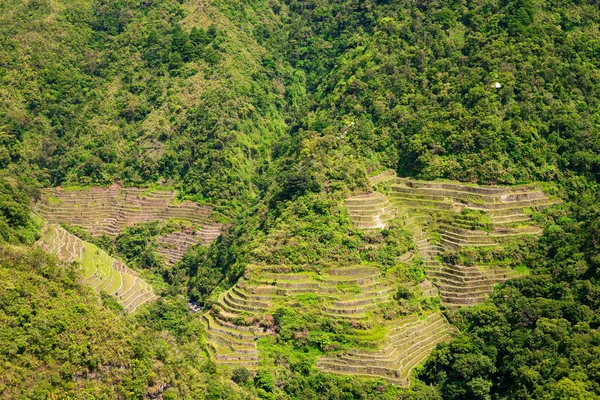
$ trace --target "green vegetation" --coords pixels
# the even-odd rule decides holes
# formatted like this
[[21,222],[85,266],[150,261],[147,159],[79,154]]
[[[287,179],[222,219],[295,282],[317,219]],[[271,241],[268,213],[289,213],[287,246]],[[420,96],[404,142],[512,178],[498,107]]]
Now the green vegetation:
[[80,263],[81,267],[81,279],[90,287],[101,293],[104,304],[109,302],[104,295],[111,295],[118,304],[127,312],[133,312],[140,306],[156,299],[153,288],[147,284],[147,278],[142,278],[135,272],[128,268],[120,261],[112,257],[106,252],[93,244],[82,240],[63,229],[46,223],[41,232],[42,237],[38,245],[50,253],[54,254],[62,261]]
[[[4,398],[141,398],[162,395],[166,398],[242,398],[238,390],[216,375],[211,375],[205,366],[207,362],[197,337],[202,334],[195,320],[186,314],[184,305],[173,302],[156,304],[159,317],[154,317],[155,309],[134,318],[125,318],[110,307],[102,307],[89,289],[77,283],[78,271],[72,266],[57,264],[55,259],[38,250],[25,252],[0,248],[0,274],[3,284],[0,290],[0,344],[1,374],[0,396]],[[165,321],[178,315],[175,324],[182,333],[176,336]],[[165,322],[151,322],[161,319]]]
[[283,133],[284,123],[279,111],[286,103],[274,82],[297,81],[297,77],[282,68],[264,72],[261,59],[266,50],[237,26],[223,19],[218,10],[209,5],[201,15],[188,12],[195,4],[164,0],[145,4],[89,0],[62,2],[12,0],[1,5],[0,34],[3,44],[1,56],[4,61],[0,75],[3,102],[0,106],[2,152],[0,156],[0,167],[31,181],[46,185],[109,184],[116,180],[131,184],[149,183],[161,178],[175,181],[200,198],[249,200],[256,196],[256,172],[269,157],[270,144]]
[[[10,398],[97,398],[438,399],[584,399],[600,397],[598,256],[600,153],[600,10],[594,2],[570,0],[391,1],[293,0],[164,0],[142,1],[78,0],[7,0],[0,3],[0,315],[0,396]],[[441,342],[423,368],[415,368],[408,390],[389,383],[405,384],[412,369],[385,358],[382,379],[344,377],[344,366],[364,374],[363,353],[390,342],[411,353],[401,337],[389,337],[394,324],[442,312],[460,332],[436,330],[416,362]],[[111,255],[117,256],[160,289],[161,298],[128,316],[108,293],[116,290]],[[179,190],[167,203],[190,205],[184,199],[215,207],[185,209],[204,221],[188,223],[144,201],[159,201],[167,188]],[[33,208],[52,223],[62,223],[71,236],[57,246],[29,205],[40,198],[36,188],[61,186]],[[115,184],[140,187],[126,193],[116,189],[111,209],[87,190],[93,184],[113,191]],[[346,281],[329,273],[337,267],[379,272],[370,284],[359,272]],[[475,184],[518,184],[510,194],[482,195]],[[27,247],[48,244],[59,259],[72,261],[83,248],[80,268]],[[187,298],[203,310],[201,314],[190,313]],[[448,185],[425,188],[420,179]],[[542,211],[560,198],[564,205]],[[94,281],[94,270],[109,278]],[[366,195],[376,183],[379,193]]]
[[600,350],[598,339],[598,243],[597,238],[598,216],[596,184],[577,188],[581,191],[568,209],[553,211],[548,217],[548,226],[537,244],[532,244],[524,262],[530,269],[528,276],[509,283],[494,292],[490,300],[472,309],[463,310],[453,317],[453,322],[459,325],[463,333],[456,341],[435,351],[422,372],[421,378],[440,387],[443,397],[452,399],[491,398],[509,397],[523,399],[598,398],[599,388],[595,370]]
[[156,250],[156,237],[159,236],[162,230],[158,221],[145,224],[139,224],[133,227],[127,229],[115,239],[115,252],[127,260],[131,266],[139,268],[145,268],[159,272],[164,266]]
[[4,243],[17,244],[27,244],[31,245],[38,237],[37,235],[38,225],[31,215],[29,207],[30,196],[35,196],[37,192],[30,189],[9,179],[0,179],[0,244]]
[[339,131],[366,160],[373,160],[374,152],[385,165],[425,179],[444,178],[472,181],[508,183],[548,180],[575,173],[597,180],[599,142],[595,126],[598,115],[598,89],[593,80],[598,75],[597,51],[600,39],[594,30],[600,13],[594,4],[583,2],[522,1],[444,2],[440,1],[391,3],[379,2],[364,4],[357,2],[313,0],[309,2],[286,0],[291,19],[287,42],[280,42],[280,48],[293,65],[304,70],[316,104],[300,123],[300,130],[317,136]]

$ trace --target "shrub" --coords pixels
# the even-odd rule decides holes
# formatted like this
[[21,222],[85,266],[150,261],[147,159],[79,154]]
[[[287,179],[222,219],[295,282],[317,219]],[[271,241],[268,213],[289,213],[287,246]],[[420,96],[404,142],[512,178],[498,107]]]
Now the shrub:
[[239,385],[248,381],[250,377],[250,374],[247,368],[243,367],[240,367],[233,370],[232,377],[232,381]]
[[399,286],[396,293],[394,297],[395,297],[396,300],[407,300],[412,298],[413,296],[412,292],[407,288],[403,286]]
[[258,372],[254,379],[254,384],[256,388],[262,389],[268,392],[272,392],[274,389],[274,379],[272,375],[266,372],[262,371],[261,371],[259,372]]

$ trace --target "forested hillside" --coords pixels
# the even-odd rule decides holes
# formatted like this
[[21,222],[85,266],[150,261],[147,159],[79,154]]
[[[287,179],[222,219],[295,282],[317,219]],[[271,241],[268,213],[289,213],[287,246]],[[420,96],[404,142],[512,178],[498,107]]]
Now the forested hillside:
[[[151,0],[7,0],[0,3],[0,272],[4,283],[0,292],[1,345],[0,398],[279,398],[532,399],[600,399],[599,173],[600,167],[600,9],[594,1],[564,0],[343,1],[307,0]],[[112,185],[137,188],[127,203],[115,194],[110,216],[119,219],[129,206],[130,217],[112,237],[55,216],[53,222],[125,264],[151,283],[160,299],[127,316],[107,293],[96,294],[82,283],[81,264],[60,261],[38,250],[44,220],[30,206],[40,199],[40,188],[54,188],[65,197],[46,195],[47,214],[60,210],[73,191]],[[392,333],[413,325],[412,317],[444,328],[439,341],[426,342],[434,350],[421,367],[416,362],[389,379],[328,374],[346,359],[359,371],[366,353],[395,340]],[[441,262],[448,269],[510,271],[479,293],[482,303],[461,307],[444,302],[428,271]],[[149,194],[174,190],[165,209],[188,200],[201,203],[219,238],[179,246],[177,240],[197,228],[179,218],[135,219]],[[102,209],[107,205],[83,197],[68,212]],[[445,249],[440,244],[449,237],[472,242]],[[494,198],[497,185],[520,185],[512,188]],[[504,209],[506,197],[518,204],[511,212]],[[423,190],[423,181],[434,181],[431,191]],[[503,235],[497,247],[484,247]],[[178,256],[166,261],[161,252]]]
[[128,184],[143,184],[161,179],[174,181],[199,198],[249,200],[256,197],[257,172],[270,157],[270,146],[285,132],[282,111],[287,105],[283,81],[288,81],[291,91],[287,94],[291,100],[302,95],[299,79],[283,68],[264,69],[263,62],[266,52],[253,38],[225,19],[216,8],[191,2],[183,5],[176,1],[132,2],[97,1],[63,2],[38,1],[24,2],[17,0],[1,4],[2,70],[2,142],[1,167],[43,185],[106,184],[118,181]]
[[306,71],[316,104],[302,123],[306,129],[324,132],[328,128],[337,131],[354,122],[347,133],[348,139],[368,156],[374,152],[383,154],[382,162],[404,173],[431,179],[442,177],[467,181],[514,183],[537,179],[550,180],[572,171],[594,178],[598,172],[598,85],[598,7],[594,3],[562,1],[520,1],[448,2],[434,1],[420,2],[406,1],[399,4],[348,2],[288,2],[296,17],[291,19],[290,45],[284,50],[293,64]]

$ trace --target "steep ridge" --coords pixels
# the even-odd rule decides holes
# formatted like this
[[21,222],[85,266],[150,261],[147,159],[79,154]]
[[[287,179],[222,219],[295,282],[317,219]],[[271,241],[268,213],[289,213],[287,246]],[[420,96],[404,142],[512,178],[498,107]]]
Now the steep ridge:
[[59,226],[51,224],[46,224],[43,229],[41,238],[37,244],[47,251],[56,255],[59,259],[69,262],[77,261],[81,263],[83,271],[83,282],[98,292],[103,291],[113,296],[126,312],[133,312],[143,304],[153,301],[157,298],[152,289],[136,272],[128,269],[125,265],[91,243],[83,241]]
[[[249,266],[244,276],[230,289],[219,294],[210,310],[201,316],[206,330],[205,340],[212,359],[219,365],[232,367],[241,366],[257,368],[262,359],[258,344],[261,337],[275,334],[275,325],[268,323],[265,317],[281,307],[309,307],[311,311],[325,318],[351,322],[351,326],[378,326],[380,336],[373,336],[371,344],[379,344],[379,350],[355,349],[328,353],[318,358],[317,367],[325,372],[385,379],[397,385],[408,386],[411,371],[425,359],[436,345],[450,339],[457,332],[438,311],[428,311],[421,315],[414,315],[384,321],[376,317],[380,306],[393,302],[401,282],[395,280],[374,265],[359,265],[340,267],[296,267],[264,266]],[[557,203],[534,185],[511,188],[488,188],[458,184],[401,180],[388,170],[370,179],[373,185],[385,184],[381,191],[362,194],[345,199],[344,203],[355,226],[365,229],[385,229],[392,219],[400,219],[413,236],[418,254],[422,259],[427,278],[417,286],[422,298],[438,296],[445,305],[466,306],[482,301],[492,290],[495,284],[517,276],[516,272],[507,268],[452,265],[442,262],[440,257],[445,251],[480,246],[489,247],[500,246],[506,241],[516,237],[539,234],[539,228],[530,224],[531,211]],[[516,216],[510,223],[503,219],[493,220],[507,215]],[[411,257],[411,252],[397,260],[406,263]],[[386,187],[391,189],[385,194]],[[178,240],[174,234],[172,240]]]
[[456,331],[438,311],[421,318],[414,316],[408,317],[394,325],[386,334],[383,347],[377,351],[353,350],[328,355],[320,357],[317,365],[322,371],[345,375],[383,378],[395,384],[402,386],[408,386],[408,379],[414,367],[426,359],[436,345],[449,340]]
[[[372,229],[385,228],[385,223],[381,223],[381,215],[395,215],[403,221],[406,228],[411,231],[420,256],[423,260],[428,278],[437,286],[442,302],[447,305],[460,306],[473,305],[484,300],[496,284],[518,276],[514,270],[501,267],[471,267],[446,264],[440,261],[441,254],[446,251],[456,251],[466,248],[487,247],[491,248],[501,246],[505,241],[523,236],[534,236],[541,233],[540,228],[531,224],[531,212],[559,203],[560,200],[551,198],[536,185],[523,185],[511,187],[492,186],[488,187],[442,182],[419,181],[395,177],[392,172],[387,171],[370,178],[372,184],[392,181],[388,195],[376,192],[355,196],[344,201],[356,227]],[[434,241],[427,232],[433,230],[439,234],[439,239]]]

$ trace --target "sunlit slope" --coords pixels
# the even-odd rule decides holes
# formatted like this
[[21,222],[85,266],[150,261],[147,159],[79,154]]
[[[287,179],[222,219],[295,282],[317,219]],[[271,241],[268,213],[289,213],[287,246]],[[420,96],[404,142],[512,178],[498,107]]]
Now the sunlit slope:
[[76,261],[81,263],[83,274],[83,282],[98,292],[102,291],[113,296],[117,301],[128,312],[133,312],[138,307],[157,298],[152,289],[137,273],[127,268],[124,264],[93,244],[86,242],[71,234],[61,227],[51,224],[46,224],[42,233],[42,237],[38,243],[44,249],[56,255],[63,261],[72,262]]
[[34,209],[49,222],[57,224],[64,223],[83,227],[93,236],[105,235],[116,236],[126,228],[137,224],[158,221],[178,221],[185,225],[185,229],[168,233],[159,238],[157,251],[162,255],[168,265],[172,265],[181,259],[188,248],[198,244],[208,245],[220,235],[222,226],[211,217],[213,209],[210,205],[203,205],[190,201],[176,202],[176,192],[165,190],[148,190],[141,188],[124,188],[117,185],[107,187],[96,187],[69,189],[56,188],[43,190],[41,200],[35,204]]
[[442,261],[443,256],[468,251],[474,253],[483,250],[499,249],[512,242],[539,235],[541,230],[532,219],[532,213],[560,203],[560,199],[551,197],[536,184],[509,186],[485,186],[446,181],[422,181],[396,177],[394,171],[388,170],[369,179],[375,190],[346,199],[344,203],[355,226],[365,229],[385,229],[389,221],[397,217],[411,233],[429,279],[433,281],[439,290],[442,302],[447,305],[458,306],[468,306],[483,301],[495,285],[520,275],[515,270],[498,265],[462,265]]
[[[401,386],[409,386],[409,377],[414,367],[422,362],[437,344],[449,340],[456,330],[436,310],[388,319],[382,316],[381,307],[395,302],[394,296],[398,286],[404,285],[391,270],[385,271],[374,265],[356,265],[343,267],[293,269],[282,266],[251,266],[243,278],[231,289],[221,293],[210,311],[201,316],[206,329],[206,339],[211,356],[217,364],[232,367],[242,366],[253,368],[260,366],[265,356],[260,350],[259,339],[274,333],[264,323],[266,317],[282,307],[296,307],[307,302],[305,307],[300,307],[296,312],[310,314],[323,320],[344,322],[353,327],[348,332],[351,338],[360,338],[369,348],[355,347],[329,352],[317,360],[317,367],[327,373],[358,375],[369,378],[382,378]],[[424,297],[431,296],[428,290],[415,290]],[[402,258],[409,262],[411,253]]]
[[317,364],[322,371],[345,375],[381,378],[401,386],[409,386],[409,378],[412,370],[427,358],[436,345],[450,340],[456,331],[439,312],[427,315],[421,318],[414,316],[408,317],[394,325],[386,334],[383,346],[377,350],[349,350],[321,357]]

